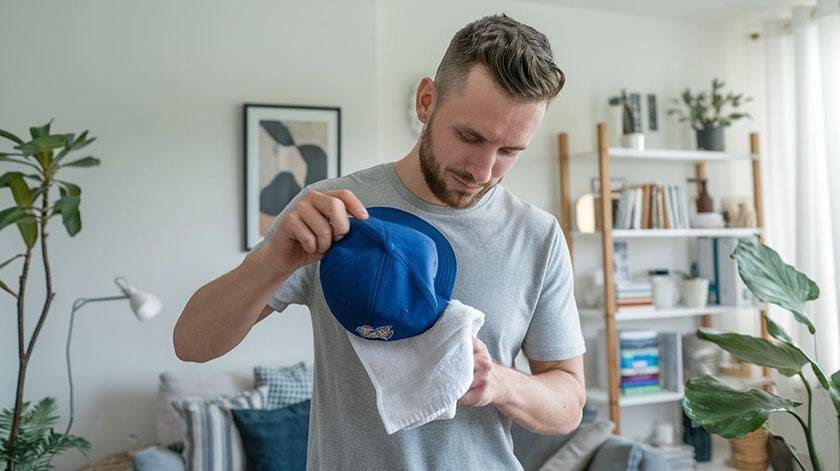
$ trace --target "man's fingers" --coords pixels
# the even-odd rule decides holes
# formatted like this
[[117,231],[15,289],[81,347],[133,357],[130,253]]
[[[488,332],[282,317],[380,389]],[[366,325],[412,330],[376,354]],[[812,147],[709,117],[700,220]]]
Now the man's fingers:
[[333,238],[333,230],[325,216],[309,204],[302,202],[298,207],[299,213],[303,221],[311,231],[317,241],[317,251],[321,253],[326,252],[331,245]]
[[324,194],[332,197],[337,198],[343,202],[346,211],[358,219],[363,220],[368,218],[368,213],[361,201],[350,191],[345,189],[346,190],[338,190],[325,192]]
[[299,215],[293,213],[289,217],[293,218],[290,225],[293,238],[298,242],[306,253],[311,255],[317,253],[317,240],[315,236]]

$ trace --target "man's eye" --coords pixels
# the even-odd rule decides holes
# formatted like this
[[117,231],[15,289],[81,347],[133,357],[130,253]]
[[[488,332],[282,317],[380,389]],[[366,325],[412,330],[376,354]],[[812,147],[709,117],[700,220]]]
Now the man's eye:
[[458,134],[463,141],[469,143],[475,143],[479,141],[478,139],[472,137],[459,132]]

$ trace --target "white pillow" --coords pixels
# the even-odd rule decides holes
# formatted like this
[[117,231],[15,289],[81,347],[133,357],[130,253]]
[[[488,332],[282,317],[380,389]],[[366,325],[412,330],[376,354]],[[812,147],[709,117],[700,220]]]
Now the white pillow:
[[540,471],[581,471],[585,469],[598,447],[608,440],[615,426],[611,421],[604,419],[599,419],[581,429],[550,458],[541,466]]
[[171,403],[191,397],[210,398],[235,395],[248,390],[254,389],[254,378],[250,371],[240,372],[172,371],[161,373],[157,397],[156,428],[159,445],[164,446],[183,441],[184,433],[183,422],[173,407]]
[[232,409],[264,409],[268,392],[268,386],[262,386],[254,390],[247,391],[235,396],[218,397],[213,399],[191,398],[173,402],[173,406],[183,419],[186,431],[184,442],[185,448],[183,454],[187,469],[191,471],[243,471],[245,467],[245,456],[241,438],[230,411]]

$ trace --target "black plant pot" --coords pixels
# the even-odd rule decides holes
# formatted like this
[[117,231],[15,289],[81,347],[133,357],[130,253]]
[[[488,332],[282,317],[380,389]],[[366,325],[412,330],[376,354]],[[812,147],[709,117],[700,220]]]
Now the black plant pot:
[[709,128],[700,130],[696,130],[697,146],[699,150],[718,151],[725,151],[724,138],[724,127],[716,127],[714,128]]

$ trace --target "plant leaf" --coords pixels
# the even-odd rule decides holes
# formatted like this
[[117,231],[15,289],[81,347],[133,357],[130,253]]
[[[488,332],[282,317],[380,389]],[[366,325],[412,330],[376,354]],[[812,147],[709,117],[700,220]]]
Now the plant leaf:
[[683,408],[688,416],[711,433],[727,438],[740,438],[756,429],[766,422],[771,412],[792,411],[801,404],[758,389],[743,391],[733,389],[713,376],[706,375],[691,379],[686,385]]
[[61,196],[69,195],[70,196],[80,196],[81,192],[81,188],[78,186],[70,182],[60,180],[56,180],[60,187],[60,192]]
[[49,122],[42,126],[38,127],[30,127],[30,133],[33,139],[49,135],[50,128],[53,118],[51,118]]
[[26,255],[21,253],[14,256],[8,259],[2,263],[0,263],[0,270],[10,263],[18,258],[23,257]]
[[69,167],[73,166],[82,167],[88,167],[100,165],[101,161],[93,156],[89,156],[73,161],[69,162],[65,164],[61,165],[61,167]]
[[10,224],[14,223],[28,215],[24,210],[16,206],[14,206],[1,211],[0,212],[0,230],[1,230]]
[[[17,172],[8,172],[2,176],[5,184],[9,187],[18,206],[28,207],[32,205],[32,194],[21,173]],[[0,187],[4,186],[0,183]]]
[[817,379],[822,387],[828,391],[833,404],[838,415],[840,415],[840,385],[829,379],[815,360],[813,359],[796,344],[782,327],[773,321],[769,316],[765,316],[768,333],[773,337],[782,342],[795,349],[808,360]]
[[17,144],[22,144],[24,141],[12,133],[11,132],[0,129],[0,137],[2,137],[12,141],[16,143]]
[[56,201],[51,214],[61,213],[63,223],[68,233],[71,237],[76,235],[81,229],[81,222],[79,212],[80,197],[78,195],[74,196],[65,194]]
[[765,339],[734,333],[715,334],[698,330],[697,337],[714,343],[739,359],[748,363],[774,368],[787,377],[800,373],[803,365],[808,363],[808,359],[797,349],[783,343],[777,345]]
[[817,299],[820,292],[818,287],[813,281],[790,265],[784,263],[777,252],[763,244],[757,244],[750,242],[740,241],[731,257],[736,260],[740,276],[750,290],[758,299],[775,304],[788,310],[793,314],[797,321],[807,326],[811,334],[815,334],[815,328],[810,319],[804,311],[805,302]]

